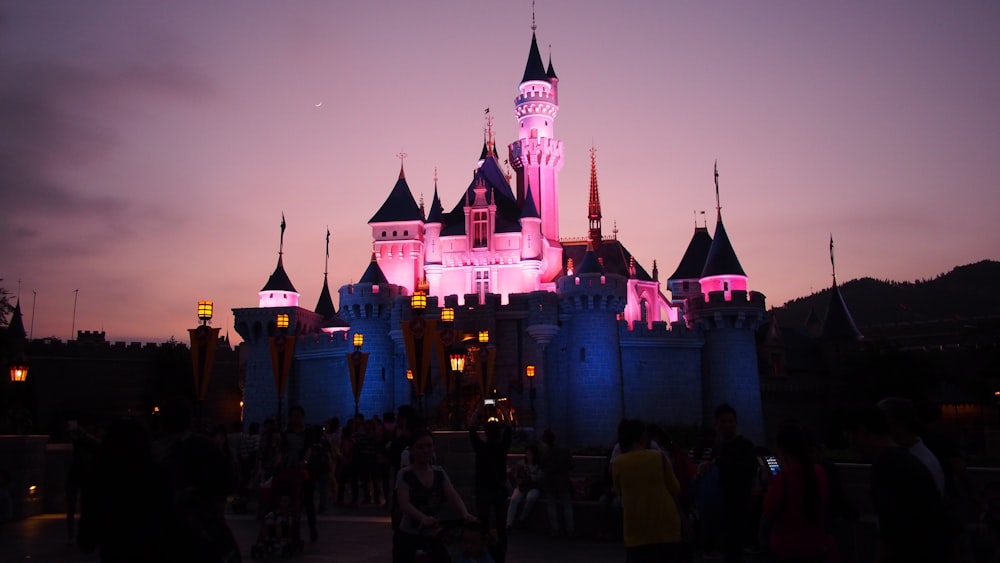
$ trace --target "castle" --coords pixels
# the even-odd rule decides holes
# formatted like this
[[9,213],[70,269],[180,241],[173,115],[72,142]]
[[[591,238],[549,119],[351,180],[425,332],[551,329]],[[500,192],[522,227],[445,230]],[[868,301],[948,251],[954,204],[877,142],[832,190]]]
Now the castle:
[[[564,145],[555,135],[560,86],[551,59],[544,65],[533,29],[527,63],[514,103],[519,138],[507,147],[513,175],[501,169],[488,109],[485,139],[473,179],[449,212],[442,203],[435,178],[434,197],[427,213],[415,200],[402,168],[387,198],[371,219],[373,258],[358,282],[339,288],[340,308],[337,312],[325,276],[316,308],[300,308],[299,295],[284,269],[280,249],[277,266],[259,294],[258,307],[234,309],[235,327],[248,346],[244,395],[246,421],[260,420],[277,412],[279,399],[272,356],[275,335],[287,334],[292,343],[291,372],[280,399],[285,405],[302,404],[310,420],[351,413],[355,404],[349,372],[353,335],[364,334],[363,352],[369,354],[357,406],[363,414],[380,414],[418,399],[431,419],[466,418],[489,396],[500,397],[524,424],[553,429],[566,444],[597,445],[613,443],[618,420],[626,416],[679,425],[710,423],[713,406],[726,401],[738,410],[742,432],[757,442],[765,437],[754,332],[765,320],[764,295],[747,291],[747,277],[726,234],[719,205],[714,235],[698,226],[664,293],[656,264],[647,272],[616,237],[603,234],[595,151],[591,148],[587,237],[576,239],[561,238],[559,226],[559,173],[564,164]],[[422,361],[411,363],[415,350],[409,339],[415,323],[448,331],[447,343],[438,339],[438,354],[431,354],[432,345],[417,346]],[[457,352],[469,360],[458,375],[448,368],[448,356]],[[415,367],[427,370],[418,390],[411,379]],[[413,295],[426,296],[426,308],[410,307]],[[279,314],[289,328],[278,328]]]

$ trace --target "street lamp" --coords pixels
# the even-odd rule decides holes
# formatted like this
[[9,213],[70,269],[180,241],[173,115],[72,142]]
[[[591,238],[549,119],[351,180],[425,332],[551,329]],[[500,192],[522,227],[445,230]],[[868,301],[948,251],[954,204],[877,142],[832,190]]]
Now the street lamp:
[[529,383],[529,389],[530,407],[533,414],[535,413],[535,408],[534,404],[536,396],[534,385],[534,378],[536,373],[536,369],[534,365],[527,365],[525,369],[525,374],[528,379]]
[[213,301],[207,300],[202,300],[197,303],[196,314],[201,324],[197,327],[189,330],[191,349],[192,370],[196,424],[199,430],[203,430],[203,405],[211,375],[220,329],[207,326],[212,319],[214,306]]
[[11,365],[9,370],[11,382],[23,383],[27,380],[29,369],[28,365],[19,363]]
[[412,315],[410,321],[402,323],[405,345],[410,369],[413,373],[414,392],[417,398],[419,411],[423,416],[423,399],[427,383],[432,347],[436,340],[433,336],[428,339],[428,331],[432,336],[435,330],[436,321],[432,319],[425,319],[423,315],[427,305],[427,294],[422,291],[417,291],[410,297],[410,304]]
[[364,334],[356,332],[353,336],[353,344],[355,348],[354,352],[346,354],[351,385],[354,398],[355,408],[355,416],[358,415],[360,398],[364,380],[369,354],[361,351],[364,341]]
[[465,366],[466,356],[464,353],[456,353],[449,356],[451,370],[453,374],[454,380],[453,385],[454,389],[453,393],[454,397],[453,410],[453,428],[456,430],[460,429],[460,404],[461,400],[460,393],[461,382],[460,379]]
[[277,423],[279,430],[281,427],[284,390],[291,373],[292,362],[294,357],[295,336],[286,334],[289,326],[289,314],[280,313],[276,315],[275,325],[277,329],[275,334],[269,338],[273,374],[277,393]]
[[480,381],[482,398],[486,400],[488,392],[492,389],[492,380],[490,376],[490,368],[495,358],[496,347],[489,346],[490,334],[488,330],[479,330],[478,335],[480,362]]

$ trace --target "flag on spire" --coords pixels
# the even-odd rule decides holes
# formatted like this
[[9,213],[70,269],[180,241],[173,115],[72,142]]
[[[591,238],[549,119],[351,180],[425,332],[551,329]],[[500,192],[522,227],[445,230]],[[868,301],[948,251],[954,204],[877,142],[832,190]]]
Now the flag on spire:
[[329,250],[330,236],[331,234],[328,227],[327,226],[326,237],[326,257],[329,258]]
[[714,174],[715,188],[717,204],[717,211],[720,211],[721,209],[719,190],[719,174],[718,170],[717,159],[716,158],[714,169]]
[[833,238],[831,232],[830,237],[829,248],[831,264],[834,281],[836,281],[836,276],[834,256],[834,243]]
[[283,239],[286,228],[286,223],[284,215],[282,211],[282,220],[280,226],[279,255],[283,250]]

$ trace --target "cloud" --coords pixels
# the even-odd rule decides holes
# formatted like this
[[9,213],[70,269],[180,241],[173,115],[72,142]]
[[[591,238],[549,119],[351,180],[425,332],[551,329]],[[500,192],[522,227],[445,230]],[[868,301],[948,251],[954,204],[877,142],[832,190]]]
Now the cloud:
[[127,234],[144,221],[163,214],[138,200],[108,187],[89,184],[79,171],[109,155],[122,142],[112,123],[122,115],[136,110],[138,101],[160,98],[194,102],[209,100],[217,95],[209,80],[191,69],[169,64],[136,64],[110,70],[99,70],[57,61],[19,61],[0,58],[0,134],[0,250],[30,242],[40,243],[46,231],[56,226],[64,236],[70,225],[86,225],[97,237]]

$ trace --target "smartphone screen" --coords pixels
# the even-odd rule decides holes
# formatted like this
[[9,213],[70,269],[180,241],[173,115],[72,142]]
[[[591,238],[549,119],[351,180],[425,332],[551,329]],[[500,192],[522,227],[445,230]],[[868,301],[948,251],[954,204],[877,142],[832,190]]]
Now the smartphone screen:
[[776,457],[772,456],[767,456],[766,461],[769,467],[772,474],[773,475],[777,474],[781,469]]

